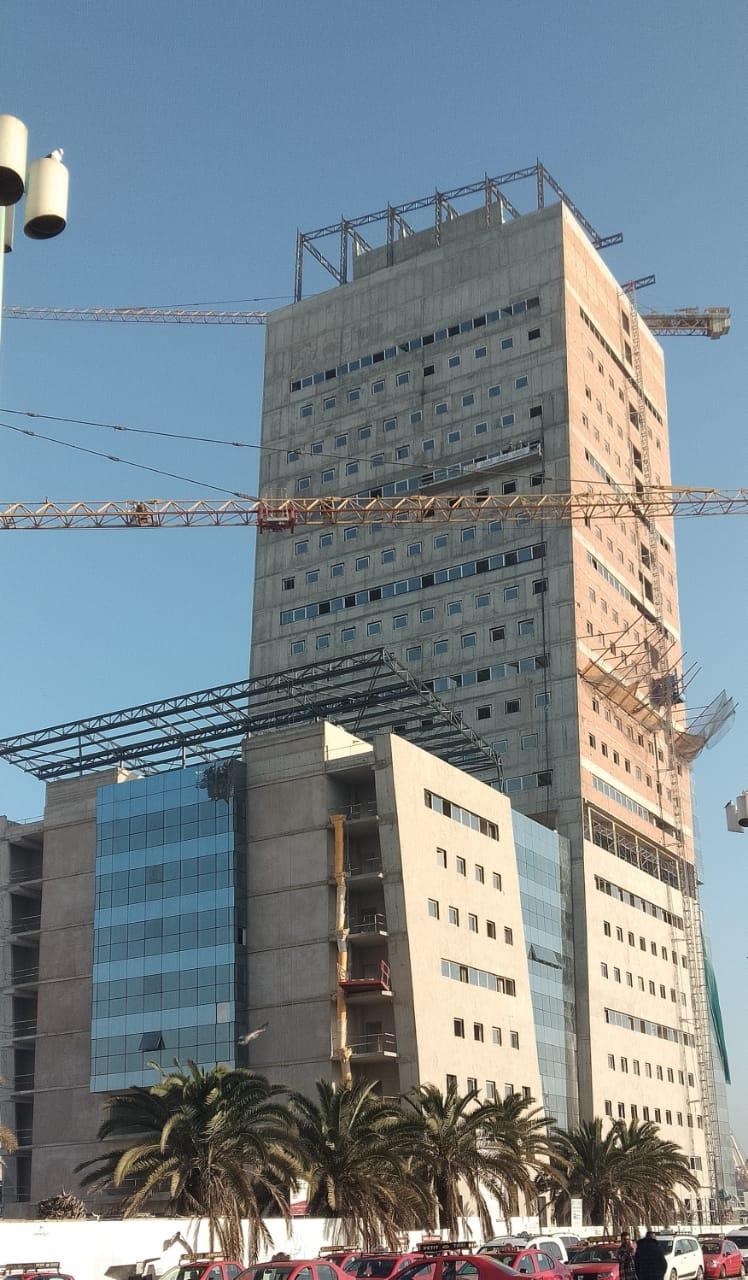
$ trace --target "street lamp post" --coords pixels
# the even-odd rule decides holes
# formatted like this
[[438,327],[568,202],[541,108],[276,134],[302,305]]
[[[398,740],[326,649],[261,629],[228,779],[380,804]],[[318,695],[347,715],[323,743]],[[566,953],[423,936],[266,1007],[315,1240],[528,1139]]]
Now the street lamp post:
[[62,160],[63,152],[59,149],[27,165],[28,132],[25,123],[13,116],[0,114],[0,324],[2,320],[4,258],[13,248],[14,207],[25,195],[24,230],[28,238],[44,240],[55,237],[65,229],[67,217],[69,174]]

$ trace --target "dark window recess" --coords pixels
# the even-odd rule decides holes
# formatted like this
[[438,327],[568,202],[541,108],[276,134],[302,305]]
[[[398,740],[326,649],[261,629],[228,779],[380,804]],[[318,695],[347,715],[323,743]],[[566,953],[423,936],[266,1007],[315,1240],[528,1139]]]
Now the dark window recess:
[[526,304],[528,310],[533,309],[537,309],[540,305],[540,301],[539,297],[528,298]]
[[161,1031],[152,1031],[143,1033],[140,1040],[139,1047],[139,1051],[154,1051],[163,1050],[165,1046]]
[[384,352],[380,351],[373,354],[373,363],[378,363],[384,361]]
[[290,590],[294,588],[295,584],[295,577],[287,577],[283,579],[282,587],[283,585],[283,590]]
[[511,494],[517,492],[517,486],[516,481],[507,481],[502,484],[502,494]]
[[424,366],[423,375],[424,377],[433,375],[435,371],[435,367],[432,363],[431,365]]
[[540,338],[541,334],[540,328],[536,328],[528,331],[528,340],[535,340]]
[[474,318],[473,321],[473,327],[476,328],[480,327],[486,324],[486,316],[482,315]]
[[551,769],[546,771],[539,771],[537,774],[537,783],[538,787],[552,786],[552,773]]
[[537,405],[531,407],[529,411],[529,417],[534,418],[541,417],[543,412],[542,407],[543,406]]
[[542,485],[544,480],[544,473],[532,474],[530,478],[530,483],[531,487],[538,487]]

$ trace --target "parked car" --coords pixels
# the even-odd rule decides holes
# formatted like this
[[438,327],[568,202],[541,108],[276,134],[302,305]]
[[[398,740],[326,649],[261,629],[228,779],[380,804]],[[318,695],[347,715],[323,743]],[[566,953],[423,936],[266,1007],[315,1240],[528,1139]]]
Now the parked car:
[[385,1280],[399,1274],[402,1269],[421,1255],[418,1250],[402,1253],[391,1251],[380,1250],[373,1252],[360,1254],[353,1257],[343,1265],[343,1270],[350,1276],[358,1278],[372,1278],[372,1280]]
[[745,1276],[745,1268],[741,1252],[736,1242],[726,1237],[699,1237],[702,1250],[705,1277],[717,1277],[722,1280],[726,1277]]
[[573,1250],[569,1258],[569,1265],[575,1280],[618,1280],[619,1266],[617,1259],[617,1252],[620,1245],[619,1241],[609,1240],[600,1242]]
[[696,1238],[688,1235],[668,1234],[663,1233],[656,1236],[665,1255],[668,1266],[668,1276],[670,1280],[703,1280],[704,1274],[704,1260],[700,1244]]
[[316,1258],[309,1260],[269,1261],[251,1266],[241,1272],[240,1280],[346,1280],[346,1273],[328,1258]]
[[744,1229],[736,1229],[726,1233],[725,1238],[735,1243],[741,1253],[744,1265],[748,1265],[748,1232]]
[[227,1260],[214,1253],[209,1254],[195,1254],[192,1258],[183,1257],[180,1261],[177,1272],[177,1280],[236,1280],[244,1268],[243,1264],[234,1260]]
[[424,1249],[422,1256],[411,1263],[398,1273],[398,1280],[516,1280],[517,1273],[490,1255],[480,1253],[473,1255],[459,1249],[444,1250],[439,1251]]
[[345,1268],[348,1263],[361,1257],[364,1251],[345,1246],[334,1246],[324,1246],[320,1248],[320,1258],[326,1260],[334,1262],[338,1267]]
[[489,1256],[521,1275],[535,1277],[535,1280],[573,1280],[568,1264],[552,1256],[551,1252],[533,1245],[528,1247],[504,1246],[489,1247],[487,1252],[481,1251],[481,1256]]
[[0,1275],[3,1280],[73,1280],[73,1277],[61,1271],[59,1262],[39,1261],[39,1262],[3,1263],[0,1267]]
[[568,1259],[567,1251],[561,1236],[554,1234],[527,1236],[511,1236],[497,1237],[486,1242],[478,1251],[479,1253],[494,1252],[496,1246],[520,1249],[537,1248],[549,1253],[555,1260],[566,1263]]

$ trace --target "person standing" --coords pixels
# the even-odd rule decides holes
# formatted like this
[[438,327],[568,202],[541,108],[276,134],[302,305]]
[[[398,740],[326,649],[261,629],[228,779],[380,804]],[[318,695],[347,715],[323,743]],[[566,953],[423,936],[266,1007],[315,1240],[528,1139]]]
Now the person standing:
[[660,1244],[657,1240],[653,1231],[649,1228],[644,1237],[640,1238],[637,1244],[635,1256],[635,1269],[637,1280],[662,1280],[667,1270],[667,1260]]
[[635,1265],[635,1253],[629,1232],[624,1230],[621,1234],[620,1246],[617,1251],[616,1256],[619,1268],[619,1280],[637,1280],[637,1273]]

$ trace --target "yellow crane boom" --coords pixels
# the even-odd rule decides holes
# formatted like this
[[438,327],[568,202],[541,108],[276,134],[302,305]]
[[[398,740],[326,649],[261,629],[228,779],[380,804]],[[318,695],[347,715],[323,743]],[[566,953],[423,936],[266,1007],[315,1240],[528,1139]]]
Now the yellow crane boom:
[[219,502],[208,498],[189,502],[173,500],[121,500],[64,504],[47,501],[38,505],[13,503],[0,507],[0,530],[112,529],[238,526],[255,526],[262,532],[285,532],[307,526],[444,522],[468,523],[473,521],[512,520],[586,521],[609,518],[643,518],[748,514],[748,488],[729,490],[659,486],[632,493],[583,490],[571,493],[429,496],[413,494],[401,497],[234,498]]

